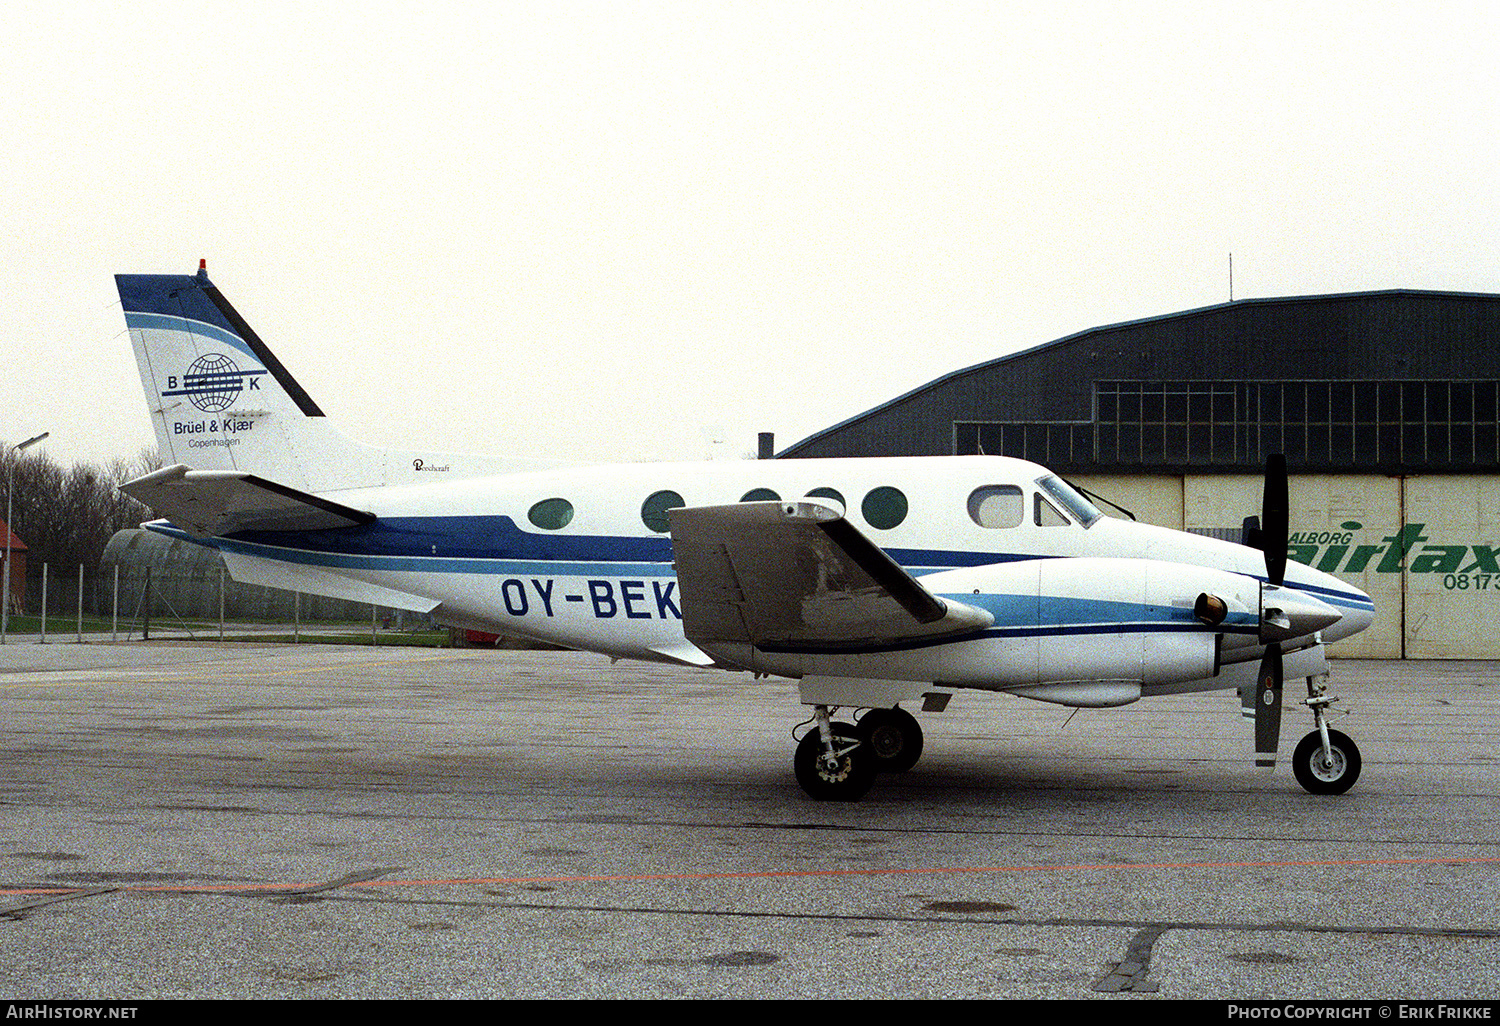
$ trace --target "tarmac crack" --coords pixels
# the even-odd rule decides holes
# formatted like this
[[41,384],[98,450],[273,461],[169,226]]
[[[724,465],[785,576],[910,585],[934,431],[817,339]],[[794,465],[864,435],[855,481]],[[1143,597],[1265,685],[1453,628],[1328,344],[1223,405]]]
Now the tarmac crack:
[[379,867],[350,873],[336,879],[302,887],[282,889],[274,892],[274,896],[289,903],[300,903],[323,900],[325,893],[330,892],[349,885],[373,880],[399,870],[404,867]]
[[1146,977],[1153,946],[1158,938],[1168,929],[1164,926],[1144,928],[1137,932],[1128,945],[1125,960],[1114,964],[1111,972],[1093,983],[1092,990],[1111,993],[1126,991],[1141,993],[1156,993],[1160,986]]
[[60,894],[51,894],[40,896],[0,908],[0,917],[15,920],[23,919],[27,913],[41,906],[80,899],[115,892],[123,889],[118,886],[111,886],[71,891]]
[[918,915],[914,914],[769,911],[580,903],[558,903],[403,897],[386,894],[344,892],[334,896],[334,900],[380,904],[427,905],[551,912],[565,911],[622,914],[704,916],[821,921],[899,922],[934,924],[1135,929],[1137,933],[1132,945],[1143,940],[1146,953],[1161,935],[1172,930],[1209,932],[1290,933],[1432,937],[1475,939],[1500,939],[1500,927],[1426,927],[1414,925],[1383,926],[1352,924],[1320,924],[1279,921],[1257,923],[1239,922],[1129,920],[1099,917],[1006,917],[963,915]]

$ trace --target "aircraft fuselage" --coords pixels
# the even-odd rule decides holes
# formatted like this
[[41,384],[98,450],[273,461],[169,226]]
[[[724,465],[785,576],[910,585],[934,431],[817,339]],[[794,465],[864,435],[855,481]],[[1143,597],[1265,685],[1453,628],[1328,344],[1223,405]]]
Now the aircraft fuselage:
[[[1211,680],[1223,662],[1244,662],[1258,652],[1245,632],[1208,644],[1218,633],[1193,620],[1183,603],[1206,591],[1240,594],[1240,614],[1255,612],[1254,591],[1265,578],[1261,552],[1219,540],[1104,516],[1037,464],[997,456],[636,464],[572,467],[335,493],[338,503],[375,513],[373,524],[324,531],[245,532],[211,540],[242,566],[269,560],[305,573],[304,590],[344,578],[417,599],[441,621],[629,658],[726,665],[789,676],[813,673],[915,679],[994,689],[1047,681],[1139,677],[1147,693],[1192,681],[1209,686],[1237,686]],[[861,651],[698,651],[683,635],[682,600],[664,511],[677,506],[708,506],[811,495],[839,505],[848,520],[934,593],[985,607],[996,617],[982,645],[932,642]],[[1373,613],[1369,598],[1357,589],[1309,567],[1292,563],[1286,584],[1334,605],[1344,617],[1321,634],[1329,642],[1363,629]],[[1135,675],[1121,645],[1139,644],[1142,671]],[[1238,658],[1225,659],[1224,641],[1243,650]]]

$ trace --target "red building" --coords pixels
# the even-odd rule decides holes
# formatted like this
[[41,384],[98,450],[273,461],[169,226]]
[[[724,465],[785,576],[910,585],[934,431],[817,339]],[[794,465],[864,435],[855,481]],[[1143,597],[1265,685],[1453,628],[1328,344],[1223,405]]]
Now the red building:
[[[0,520],[0,539],[3,539],[9,555],[11,572],[10,583],[11,614],[16,615],[24,613],[26,591],[27,545],[11,532],[8,525]],[[0,559],[4,558],[5,553],[0,552]]]

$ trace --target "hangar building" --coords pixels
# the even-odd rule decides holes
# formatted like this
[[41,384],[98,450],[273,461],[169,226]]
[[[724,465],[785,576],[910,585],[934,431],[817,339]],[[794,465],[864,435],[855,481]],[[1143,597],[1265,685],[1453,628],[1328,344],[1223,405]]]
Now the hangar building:
[[1369,592],[1379,615],[1371,629],[1337,647],[1336,656],[1382,658],[1500,658],[1500,374],[1494,345],[1500,341],[1500,295],[1395,290],[1321,296],[1246,300],[1087,330],[1026,351],[958,370],[790,446],[778,458],[990,453],[1032,459],[1150,523],[1237,539],[1244,516],[1258,512],[1265,456],[1282,451],[1291,469],[1291,557],[1327,570]]

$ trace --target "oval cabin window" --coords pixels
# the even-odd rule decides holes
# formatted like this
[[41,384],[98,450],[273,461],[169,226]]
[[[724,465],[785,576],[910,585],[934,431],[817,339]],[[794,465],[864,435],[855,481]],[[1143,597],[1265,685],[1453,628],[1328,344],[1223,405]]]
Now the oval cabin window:
[[656,533],[665,533],[670,529],[666,510],[686,506],[682,495],[670,490],[663,490],[654,493],[644,502],[641,511],[641,518],[646,527]]
[[543,530],[558,530],[570,524],[574,514],[574,507],[568,500],[561,498],[550,498],[538,502],[529,509],[528,518],[533,525]]
[[872,527],[883,530],[888,530],[897,526],[906,519],[909,509],[907,497],[899,489],[889,486],[883,486],[871,490],[862,501],[861,512],[866,522]]
[[843,495],[838,491],[830,487],[818,487],[806,493],[806,497],[831,499],[837,503],[841,512],[847,512],[848,506]]
[[968,500],[968,515],[978,526],[989,529],[1016,528],[1023,522],[1025,509],[1024,494],[1020,487],[1009,485],[987,485],[974,489]]

